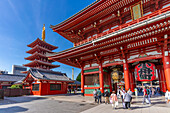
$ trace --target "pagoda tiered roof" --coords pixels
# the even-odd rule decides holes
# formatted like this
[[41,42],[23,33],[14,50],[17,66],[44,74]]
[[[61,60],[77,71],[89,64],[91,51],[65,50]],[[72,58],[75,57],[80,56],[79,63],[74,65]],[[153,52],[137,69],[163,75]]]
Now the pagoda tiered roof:
[[52,51],[38,45],[35,46],[31,49],[25,52],[28,53],[32,54],[38,51],[40,52],[44,51],[42,52],[54,53]]
[[50,63],[41,61],[39,60],[35,60],[29,63],[24,65],[24,66],[29,67],[35,67],[41,65],[50,66],[50,68],[53,68],[60,67],[60,65],[54,65]]
[[[37,52],[36,52],[30,56],[25,58],[27,60],[31,60],[32,61],[36,59],[45,58],[49,58],[47,56]],[[55,61],[51,61],[49,62],[53,62]]]
[[46,41],[43,41],[38,38],[35,40],[35,41],[28,45],[26,46],[33,48],[38,45],[42,47],[47,48],[50,50],[53,50],[59,48],[56,46],[54,46],[50,44],[45,42]]

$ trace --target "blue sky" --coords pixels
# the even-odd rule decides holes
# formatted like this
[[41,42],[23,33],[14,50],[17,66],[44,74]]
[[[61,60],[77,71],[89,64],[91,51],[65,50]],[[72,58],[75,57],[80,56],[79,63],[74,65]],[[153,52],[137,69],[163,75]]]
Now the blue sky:
[[[0,70],[6,70],[9,72],[11,72],[13,64],[18,65],[22,65],[28,63],[24,58],[29,56],[31,55],[26,53],[26,51],[30,50],[30,48],[26,46],[38,38],[38,37],[41,38],[41,36],[43,24],[45,24],[46,28],[46,37],[45,42],[60,47],[53,52],[58,52],[72,47],[74,45],[73,44],[55,32],[53,32],[51,28],[48,27],[51,25],[55,25],[63,21],[76,13],[87,6],[94,2],[96,0],[0,0],[0,55]],[[72,67],[56,62],[54,64],[62,65],[58,68],[54,69],[55,71],[59,71],[67,73],[68,76],[71,77],[72,73],[71,69]],[[80,71],[80,69],[74,68],[75,72],[75,77],[73,78],[77,78],[76,77]]]

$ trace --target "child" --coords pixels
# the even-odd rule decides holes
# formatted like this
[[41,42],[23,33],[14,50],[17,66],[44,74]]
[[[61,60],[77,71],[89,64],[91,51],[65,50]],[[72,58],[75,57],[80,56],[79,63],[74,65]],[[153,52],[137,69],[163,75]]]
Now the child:
[[112,93],[110,97],[110,103],[112,104],[112,108],[116,109],[117,105],[118,107],[118,103],[117,94],[116,96],[115,91],[112,91]]

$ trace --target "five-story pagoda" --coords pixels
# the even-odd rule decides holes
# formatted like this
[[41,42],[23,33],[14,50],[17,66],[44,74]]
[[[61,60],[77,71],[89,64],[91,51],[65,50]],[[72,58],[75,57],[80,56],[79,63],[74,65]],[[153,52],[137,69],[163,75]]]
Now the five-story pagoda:
[[27,60],[33,61],[29,63],[24,65],[24,66],[33,68],[42,69],[50,69],[55,68],[60,66],[58,65],[54,65],[51,63],[55,61],[53,61],[48,59],[45,54],[48,53],[53,53],[52,50],[54,50],[58,48],[57,46],[54,46],[45,42],[45,27],[44,25],[42,35],[42,39],[41,41],[38,37],[35,41],[28,45],[27,46],[31,48],[33,48],[26,52],[32,55],[31,56],[24,58]]
[[53,60],[49,60],[46,56],[47,53],[53,53],[52,50],[59,48],[45,42],[45,26],[43,26],[42,36],[42,40],[41,41],[38,37],[35,41],[28,45],[26,46],[33,48],[30,50],[26,52],[31,54],[33,54],[32,55],[24,59],[28,60],[33,61],[23,66],[30,67],[30,68],[27,72],[27,76],[22,80],[23,88],[26,89],[30,89],[32,95],[47,95],[62,94],[66,94],[67,92],[68,83],[73,82],[67,77],[66,73],[62,73],[57,71],[50,70],[53,68],[59,67],[59,65],[54,65],[52,64]]

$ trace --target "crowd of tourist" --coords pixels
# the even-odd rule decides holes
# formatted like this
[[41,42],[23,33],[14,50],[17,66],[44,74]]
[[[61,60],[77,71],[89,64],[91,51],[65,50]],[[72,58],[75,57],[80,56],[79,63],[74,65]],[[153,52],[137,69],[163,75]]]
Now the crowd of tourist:
[[[127,90],[124,90],[123,86],[121,89],[120,87],[117,91],[117,93],[114,91],[111,92],[111,94],[107,91],[109,90],[105,90],[104,95],[103,95],[105,99],[105,104],[111,104],[113,109],[116,109],[118,107],[119,101],[118,103],[118,98],[122,99],[121,100],[122,105],[124,109],[128,109],[131,110],[132,97],[132,93],[131,89]],[[143,100],[142,104],[147,104],[151,105],[151,98],[150,100],[151,96],[153,96],[155,94],[155,90],[156,89],[152,88],[146,86],[142,88],[143,96]],[[95,101],[95,103],[102,103],[101,98],[102,94],[100,90],[100,87],[97,91],[97,89],[94,90],[93,94]],[[170,93],[168,90],[165,94],[165,98],[167,103],[169,103],[170,101]]]
[[[130,106],[132,99],[132,93],[130,89],[127,91],[122,88],[119,90],[118,91],[120,96],[121,96],[123,108],[127,109],[131,109]],[[107,89],[104,94],[105,102],[105,104],[110,104],[108,103],[112,104],[112,108],[115,109],[117,108],[118,104],[118,97],[115,91],[112,91],[111,95],[108,91]],[[101,98],[102,94],[100,90],[100,87],[97,91],[97,89],[94,90],[93,94],[95,101],[95,103],[102,103]]]

